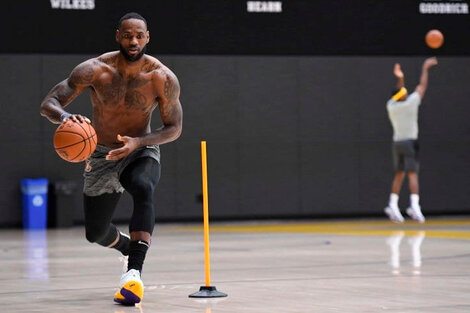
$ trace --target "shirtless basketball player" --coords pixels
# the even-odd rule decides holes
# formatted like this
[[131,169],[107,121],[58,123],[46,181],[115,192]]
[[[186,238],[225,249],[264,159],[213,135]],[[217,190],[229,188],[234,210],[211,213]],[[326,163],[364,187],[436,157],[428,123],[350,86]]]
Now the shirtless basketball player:
[[[150,38],[146,20],[138,13],[128,13],[120,19],[116,33],[116,40],[120,46],[120,51],[110,52],[84,62],[75,67],[68,78],[53,87],[41,104],[41,115],[47,118],[53,123],[57,124],[67,120],[92,122],[81,114],[70,114],[63,109],[85,90],[89,88],[93,110],[93,125],[98,135],[98,145],[96,150],[87,161],[84,174],[84,201],[86,236],[89,241],[118,250],[124,255],[129,255],[127,272],[122,275],[119,289],[113,298],[117,303],[132,304],[139,303],[143,297],[143,286],[141,274],[145,256],[149,247],[155,221],[155,212],[153,202],[153,194],[160,177],[160,156],[159,145],[176,140],[182,132],[182,108],[179,100],[180,90],[179,82],[174,74],[157,59],[145,54],[145,49]],[[124,189],[133,197],[134,207],[129,226],[130,237],[120,231],[111,222],[117,203]],[[152,113],[157,106],[164,126],[152,131],[150,124]]]

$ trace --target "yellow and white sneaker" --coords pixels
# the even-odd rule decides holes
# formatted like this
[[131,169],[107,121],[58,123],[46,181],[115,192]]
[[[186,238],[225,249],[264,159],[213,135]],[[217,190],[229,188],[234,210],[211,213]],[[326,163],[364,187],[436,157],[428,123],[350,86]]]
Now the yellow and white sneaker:
[[141,302],[143,297],[144,287],[143,283],[140,276],[140,271],[132,269],[122,275],[120,283],[120,290],[117,291],[114,297],[114,301],[121,304],[126,305],[134,305]]

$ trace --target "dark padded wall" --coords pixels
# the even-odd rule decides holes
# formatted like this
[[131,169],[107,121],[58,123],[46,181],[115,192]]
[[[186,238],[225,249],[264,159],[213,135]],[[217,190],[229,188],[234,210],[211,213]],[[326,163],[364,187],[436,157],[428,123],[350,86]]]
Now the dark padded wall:
[[[162,146],[162,178],[156,196],[157,218],[171,220],[201,217],[202,211],[198,198],[201,189],[199,141],[208,141],[209,187],[211,218],[348,216],[353,215],[381,215],[388,196],[392,176],[391,153],[391,128],[386,114],[385,103],[395,82],[392,73],[393,62],[401,62],[409,89],[415,89],[424,57],[300,57],[224,56],[161,56],[161,60],[178,75],[182,88],[181,100],[184,108],[184,128],[182,137],[176,142]],[[21,220],[19,181],[22,177],[46,176],[52,180],[71,179],[81,184],[82,165],[63,162],[53,151],[52,138],[55,127],[39,115],[39,103],[50,88],[68,75],[73,66],[89,57],[85,55],[0,55],[0,67],[3,71],[0,84],[2,121],[0,125],[3,173],[0,177],[0,225],[19,225]],[[429,88],[420,110],[420,120],[422,204],[425,214],[468,213],[470,200],[467,196],[467,182],[470,175],[470,126],[468,122],[470,90],[468,86],[470,57],[440,57],[439,66],[431,70]],[[87,94],[81,96],[69,107],[71,112],[89,115],[91,110]],[[125,220],[130,216],[131,200],[125,195],[118,208],[116,219]],[[80,194],[71,205],[77,222],[82,221]],[[153,127],[159,127],[158,113],[153,119]],[[402,205],[407,205],[407,198],[403,196]]]
[[[9,44],[0,45],[0,53],[61,53],[84,54],[115,49],[114,32],[119,17],[130,11],[141,12],[149,22],[149,31],[159,40],[152,40],[150,47],[155,53],[171,55],[177,54],[250,55],[416,55],[431,53],[431,49],[424,44],[424,37],[427,31],[434,28],[440,29],[446,37],[446,44],[435,53],[442,55],[468,55],[470,42],[463,33],[470,28],[470,20],[468,16],[468,0],[392,0],[297,0],[271,1],[282,4],[282,13],[250,13],[247,9],[248,3],[256,1],[228,0],[176,0],[166,1],[144,0],[135,1],[121,0],[24,0],[4,2],[2,8],[9,16],[0,20],[0,29],[9,29],[2,34],[3,41]],[[461,7],[464,14],[431,14],[421,12],[422,5],[428,6],[451,5]],[[85,3],[94,3],[94,9],[60,9],[60,4]]]

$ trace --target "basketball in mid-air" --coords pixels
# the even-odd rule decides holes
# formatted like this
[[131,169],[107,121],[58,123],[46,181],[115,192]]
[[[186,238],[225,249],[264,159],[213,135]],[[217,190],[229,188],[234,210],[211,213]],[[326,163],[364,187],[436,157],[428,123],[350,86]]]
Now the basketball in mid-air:
[[97,136],[95,130],[92,125],[86,122],[75,122],[69,119],[68,119],[57,128],[55,132],[53,141],[55,150],[62,159],[71,162],[81,162],[87,159],[95,150],[97,143]]
[[425,37],[425,41],[428,46],[433,49],[437,49],[441,47],[443,45],[444,41],[444,37],[442,33],[438,30],[436,29],[432,29],[427,33]]

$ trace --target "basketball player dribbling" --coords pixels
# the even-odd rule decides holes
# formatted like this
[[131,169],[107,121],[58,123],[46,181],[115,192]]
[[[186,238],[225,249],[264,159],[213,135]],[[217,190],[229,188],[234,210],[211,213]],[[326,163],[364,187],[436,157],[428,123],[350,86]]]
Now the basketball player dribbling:
[[[87,161],[84,174],[84,202],[86,237],[90,242],[95,242],[102,246],[116,249],[128,257],[127,272],[121,277],[120,286],[114,297],[115,302],[127,305],[139,303],[143,297],[143,286],[141,274],[145,257],[150,244],[155,221],[155,212],[153,202],[153,194],[160,177],[160,156],[159,145],[176,140],[182,132],[182,108],[179,100],[180,88],[177,76],[157,59],[145,54],[145,48],[150,39],[146,20],[138,13],[128,13],[120,19],[116,33],[116,40],[120,47],[120,51],[109,52],[98,57],[87,60],[74,68],[69,77],[52,88],[41,104],[41,115],[47,118],[53,123],[58,124],[67,119],[91,123],[89,119],[81,115],[68,113],[63,109],[85,90],[89,88],[93,110],[93,123],[98,139],[98,145],[95,151]],[[111,222],[117,202],[125,189],[133,197],[134,207],[129,226],[130,237],[120,231]],[[152,113],[157,106],[164,126],[152,131],[150,125]]]

